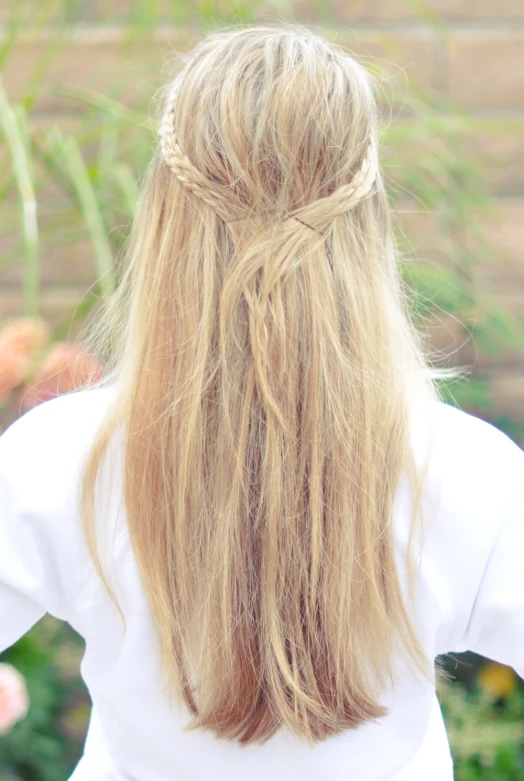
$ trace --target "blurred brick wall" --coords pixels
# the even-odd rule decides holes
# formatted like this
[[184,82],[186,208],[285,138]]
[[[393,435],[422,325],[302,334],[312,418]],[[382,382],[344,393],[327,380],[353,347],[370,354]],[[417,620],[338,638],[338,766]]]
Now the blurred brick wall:
[[[299,0],[292,5],[297,20],[318,25],[335,23],[339,29],[337,42],[348,45],[358,56],[383,58],[401,66],[408,79],[437,90],[478,117],[495,117],[502,120],[496,133],[476,132],[471,139],[472,147],[486,165],[489,184],[496,201],[496,210],[486,221],[486,235],[499,252],[503,261],[486,270],[496,291],[513,312],[524,313],[524,0],[427,0],[425,17],[411,10],[415,3],[401,0],[330,0],[328,15],[322,16],[315,0]],[[103,92],[115,86],[126,87],[123,99],[132,104],[136,97],[136,84],[152,94],[161,81],[166,60],[176,49],[186,49],[197,31],[162,24],[150,39],[126,49],[120,25],[128,19],[133,2],[124,0],[93,2],[86,3],[79,26],[51,63],[45,75],[46,94],[37,101],[31,121],[44,124],[52,120],[67,130],[74,130],[76,119],[72,101],[52,93],[55,86],[89,87]],[[43,310],[48,313],[72,308],[94,279],[90,244],[83,241],[73,252],[49,251],[43,260]],[[476,367],[488,379],[495,396],[495,412],[524,420],[524,358],[508,350]],[[56,35],[51,25],[44,36],[32,33],[29,25],[7,59],[2,78],[12,101],[26,90],[32,73],[46,43]],[[0,318],[19,312],[21,305],[18,270],[14,268],[0,276]],[[421,252],[431,241],[431,221],[426,217],[409,216],[407,229],[419,236]],[[439,344],[453,348],[453,328],[446,325]],[[42,205],[42,221],[52,218],[53,198]],[[0,22],[5,21],[10,2],[0,0]],[[429,23],[440,19],[437,28]]]

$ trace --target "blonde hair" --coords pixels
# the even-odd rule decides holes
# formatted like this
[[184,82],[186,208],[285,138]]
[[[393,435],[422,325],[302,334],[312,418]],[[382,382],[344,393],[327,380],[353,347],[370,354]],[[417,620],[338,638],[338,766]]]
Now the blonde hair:
[[89,548],[106,587],[116,598],[101,564],[95,524],[95,483],[114,432],[123,430],[123,494],[130,539],[157,630],[167,695],[183,701],[193,716],[189,729],[200,727],[242,744],[267,741],[282,725],[313,743],[388,714],[378,698],[392,679],[395,655],[402,648],[416,671],[434,675],[410,621],[396,567],[391,513],[402,475],[410,475],[414,498],[423,494],[410,449],[410,419],[415,399],[437,397],[433,379],[409,316],[397,265],[386,194],[378,162],[377,109],[368,72],[343,50],[302,26],[272,23],[210,33],[183,57],[183,66],[166,90],[159,144],[144,184],[127,251],[127,264],[120,286],[93,338],[107,360],[107,382],[114,385],[115,397],[88,458],[82,493],[83,520]]

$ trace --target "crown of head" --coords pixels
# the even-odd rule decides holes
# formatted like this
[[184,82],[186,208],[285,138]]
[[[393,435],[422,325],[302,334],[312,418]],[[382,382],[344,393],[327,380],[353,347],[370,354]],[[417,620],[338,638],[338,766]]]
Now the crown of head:
[[[160,127],[160,145],[164,160],[180,182],[189,190],[210,206],[225,223],[234,223],[250,219],[252,215],[248,207],[242,203],[225,187],[212,182],[196,168],[185,153],[176,136],[174,117],[175,109],[175,101],[172,97],[168,102]],[[283,217],[293,220],[318,233],[322,234],[334,218],[351,210],[362,200],[371,193],[378,171],[377,149],[374,143],[370,142],[361,164],[350,182],[341,186],[328,196],[317,200]]]

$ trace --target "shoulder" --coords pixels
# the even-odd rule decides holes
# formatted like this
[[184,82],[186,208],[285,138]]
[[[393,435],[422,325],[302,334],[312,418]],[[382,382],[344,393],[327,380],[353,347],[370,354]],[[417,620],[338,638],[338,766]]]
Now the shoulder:
[[[424,462],[428,467],[424,495],[424,555],[419,584],[424,596],[420,622],[433,626],[435,654],[466,650],[465,635],[486,565],[503,529],[512,505],[522,488],[524,479],[524,451],[493,424],[446,403],[433,401],[419,405],[413,416],[413,440],[418,463]],[[433,604],[433,612],[427,606]]]
[[491,423],[443,402],[431,402],[416,411],[413,421],[413,438],[417,464],[421,470],[426,468],[424,490],[429,518],[433,517],[440,542],[451,548],[467,544],[472,555],[476,552],[480,560],[485,549],[492,545],[504,521],[507,509],[524,484],[524,451],[508,436]]
[[510,507],[521,491],[524,483],[524,451],[504,433],[488,422],[452,406],[439,402],[434,404],[432,421],[433,425],[432,447],[428,463],[428,482],[426,495],[430,501],[429,506],[435,510],[432,541],[432,549],[447,566],[455,562],[458,571],[475,583],[504,524]]
[[62,395],[41,404],[24,414],[12,423],[0,436],[0,470],[4,475],[8,473],[19,479],[35,478],[41,481],[60,474],[68,473],[85,453],[90,445],[114,395],[113,387],[80,390]]
[[450,485],[461,485],[464,490],[474,485],[478,494],[495,489],[499,490],[510,487],[517,481],[524,479],[524,451],[506,434],[490,423],[458,408],[439,401],[416,407],[413,422],[413,436],[420,452],[424,441],[423,453],[427,453],[430,446],[430,471],[445,475]]
[[30,593],[33,599],[46,610],[76,626],[73,605],[92,572],[92,565],[87,552],[80,522],[78,498],[79,478],[86,454],[108,407],[112,394],[110,389],[97,388],[67,394],[41,404],[18,418],[0,437],[0,535],[3,541],[0,556],[0,581],[4,580],[23,593]]
[[[432,560],[427,577],[445,610],[445,619],[439,628],[436,639],[436,653],[473,650],[504,661],[504,655],[494,642],[492,653],[471,632],[473,616],[478,612],[484,631],[498,626],[501,646],[507,644],[506,657],[511,665],[511,644],[502,638],[512,633],[509,620],[510,604],[521,607],[521,595],[516,593],[519,582],[517,572],[522,570],[520,562],[517,567],[505,541],[510,538],[518,549],[523,535],[522,492],[524,485],[524,451],[509,437],[490,423],[449,405],[439,403],[435,411],[436,430],[434,463],[432,467],[439,476],[440,485],[437,517],[427,551]],[[488,594],[482,598],[482,583],[487,583]],[[500,620],[506,610],[509,619]],[[491,573],[489,582],[485,580],[487,571]],[[509,587],[505,572],[513,584]],[[513,525],[508,537],[508,523]]]
[[2,441],[27,438],[31,439],[54,430],[58,438],[65,437],[72,437],[84,430],[89,431],[94,423],[100,421],[105,413],[114,394],[114,388],[110,387],[81,390],[64,394],[42,403],[17,418],[1,435]]
[[434,403],[436,419],[442,432],[446,432],[450,435],[454,433],[458,441],[470,444],[475,441],[484,443],[488,442],[497,448],[510,449],[518,449],[517,445],[503,432],[491,423],[459,408],[440,401]]

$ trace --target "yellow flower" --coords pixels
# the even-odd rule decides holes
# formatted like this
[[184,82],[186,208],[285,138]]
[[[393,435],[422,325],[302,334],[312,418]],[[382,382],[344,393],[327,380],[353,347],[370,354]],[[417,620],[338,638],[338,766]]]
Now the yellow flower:
[[480,670],[478,676],[479,687],[486,693],[496,698],[506,697],[512,693],[516,686],[517,681],[517,677],[513,669],[510,667],[493,662],[488,662]]

